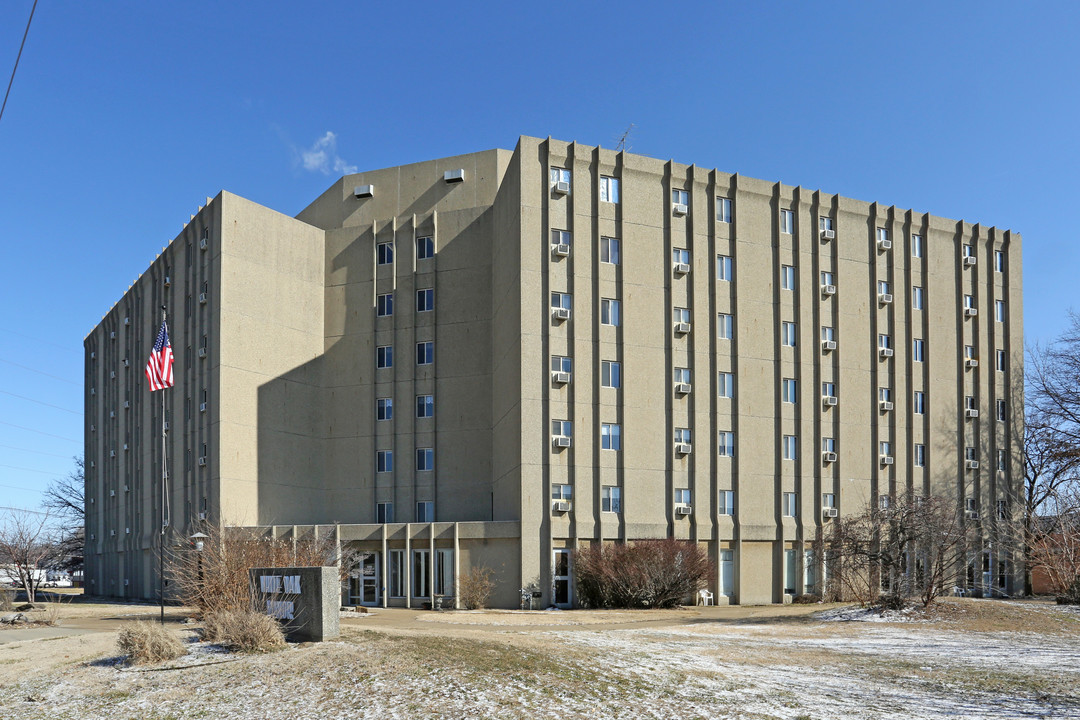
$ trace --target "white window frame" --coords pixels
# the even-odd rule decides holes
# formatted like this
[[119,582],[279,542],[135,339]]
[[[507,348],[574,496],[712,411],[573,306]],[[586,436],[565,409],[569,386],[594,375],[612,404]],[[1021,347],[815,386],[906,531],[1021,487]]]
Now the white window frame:
[[601,512],[609,512],[615,514],[621,513],[621,486],[602,486],[601,501]]
[[552,437],[567,437],[572,438],[572,427],[573,423],[569,420],[553,419],[552,422]]
[[725,223],[732,223],[732,201],[730,198],[717,196],[716,201],[716,218],[718,222]]
[[621,260],[621,242],[618,237],[602,236],[600,240],[600,262],[606,264],[619,265]]
[[376,317],[389,317],[393,315],[393,309],[394,293],[385,293],[377,295],[376,312]]
[[377,502],[376,513],[376,523],[380,524],[394,523],[393,502]]
[[683,248],[673,248],[672,253],[673,264],[683,264],[690,265],[690,250]]
[[551,294],[551,309],[559,309],[572,310],[572,294],[557,291],[553,291]]
[[925,444],[917,443],[913,447],[913,465],[916,467],[925,467]]
[[675,428],[673,435],[674,435],[673,439],[676,444],[692,444],[692,432],[690,428]]
[[618,204],[619,200],[620,188],[619,178],[611,176],[601,176],[599,180],[599,198],[601,202]]
[[571,231],[559,229],[551,229],[551,246],[564,245],[572,245],[572,236]]
[[601,386],[605,388],[616,389],[621,388],[621,363],[617,361],[601,360]]
[[782,378],[782,403],[795,404],[797,403],[797,380],[793,378]]
[[601,450],[621,451],[621,425],[617,423],[601,423]]
[[393,451],[389,450],[378,450],[376,454],[377,456],[377,473],[393,473]]
[[834,381],[822,381],[822,393],[823,397],[836,397],[836,385]]
[[795,348],[797,345],[797,327],[796,322],[782,321],[781,334],[781,346]]
[[922,286],[912,286],[912,305],[913,309],[921,310],[924,309],[924,292]]
[[913,362],[925,362],[925,341],[921,338],[914,338],[913,341],[912,354]]
[[1007,354],[1005,350],[999,349],[995,352],[996,360],[996,370],[999,372],[1005,372],[1007,365]]
[[569,374],[572,373],[573,362],[570,356],[551,355],[551,366],[550,368],[552,372],[564,372]]
[[393,242],[379,242],[376,247],[377,253],[377,265],[392,265],[394,262],[394,246]]
[[922,391],[913,391],[913,413],[921,415],[925,413],[925,393]]
[[673,492],[673,501],[676,506],[692,506],[692,491],[687,488],[676,488]]
[[692,374],[690,368],[682,367],[677,367],[673,369],[672,377],[673,375],[673,383],[678,384],[682,383],[691,384]]
[[605,298],[601,298],[600,319],[600,324],[615,327],[619,327],[621,320],[621,302],[617,299]]
[[718,313],[717,318],[717,336],[718,340],[732,340],[734,333],[734,315],[725,313]]
[[798,459],[798,440],[796,435],[784,435],[782,439],[782,456],[784,460],[794,461]]
[[672,189],[672,204],[674,205],[679,204],[689,206],[689,193],[687,190],[677,189]]
[[433,258],[435,254],[435,250],[434,241],[432,236],[418,236],[415,241],[416,251],[416,259],[421,260]]
[[730,282],[733,280],[733,258],[727,255],[717,254],[717,281]]
[[995,272],[1002,273],[1004,272],[1005,264],[1005,253],[1001,250],[994,250],[994,266]]
[[422,394],[416,396],[415,417],[418,419],[434,417],[434,396],[430,394]]
[[388,397],[377,398],[377,421],[388,421],[393,419],[393,399]]
[[720,490],[718,498],[718,514],[722,516],[733,516],[735,513],[735,490]]
[[1006,322],[1006,315],[1005,302],[1002,300],[995,300],[995,320],[1000,323]]
[[565,182],[570,185],[572,178],[572,174],[570,169],[552,166],[550,169],[550,184],[552,188],[559,182]]
[[783,234],[794,234],[794,214],[792,210],[788,208],[784,208],[780,210],[780,232]]
[[781,289],[789,291],[795,291],[795,267],[790,265],[781,265]]
[[732,431],[718,431],[718,457],[734,457],[736,449],[735,442],[735,433]]
[[434,310],[434,288],[422,288],[416,291],[416,308],[417,312],[430,312]]
[[797,517],[798,509],[798,493],[794,492],[784,492],[782,495],[782,512],[784,517]]
[[918,234],[914,234],[911,236],[912,242],[912,256],[918,258],[922,258],[924,254],[924,239],[922,235]]
[[393,345],[376,346],[376,369],[389,369],[393,367]]
[[734,373],[723,371],[719,371],[717,377],[718,397],[724,399],[732,399],[734,396]]
[[418,447],[416,450],[416,471],[421,472],[430,471],[434,471],[434,449],[429,447]]
[[416,343],[416,362],[417,366],[425,366],[434,364],[434,341],[422,341]]

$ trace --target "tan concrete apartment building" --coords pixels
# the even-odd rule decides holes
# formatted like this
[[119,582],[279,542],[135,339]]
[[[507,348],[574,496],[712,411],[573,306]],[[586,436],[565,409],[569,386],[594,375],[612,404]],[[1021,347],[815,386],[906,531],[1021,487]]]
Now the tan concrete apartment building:
[[86,338],[87,582],[92,594],[155,597],[161,454],[159,393],[149,394],[142,374],[165,304],[170,311],[177,385],[164,392],[172,517],[167,542],[179,545],[203,520],[293,536],[314,531],[366,552],[342,601],[370,605],[413,605],[455,592],[455,581],[472,567],[488,566],[496,572],[495,604],[516,607],[523,586],[538,589],[540,604],[574,605],[571,549],[583,543],[675,536],[705,544],[720,570],[713,591],[722,603],[774,603],[820,588],[828,569],[811,548],[829,519],[903,492],[951,497],[980,540],[970,548],[969,584],[1011,593],[1018,569],[995,549],[1000,517],[1019,499],[1022,350],[1021,237],[1011,232],[686,165],[571,143],[522,137],[514,151],[495,150],[344,176],[293,219],[223,191],[195,216]]

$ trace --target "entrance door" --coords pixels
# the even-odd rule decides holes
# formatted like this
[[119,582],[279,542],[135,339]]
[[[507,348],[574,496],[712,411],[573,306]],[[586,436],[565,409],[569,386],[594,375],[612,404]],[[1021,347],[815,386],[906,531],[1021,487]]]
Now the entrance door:
[[554,549],[553,554],[553,581],[554,591],[553,604],[560,608],[569,609],[572,603],[571,584],[570,549]]
[[380,581],[379,552],[370,552],[361,554],[358,563],[356,576],[350,579],[350,600],[353,605],[376,606],[380,600]]

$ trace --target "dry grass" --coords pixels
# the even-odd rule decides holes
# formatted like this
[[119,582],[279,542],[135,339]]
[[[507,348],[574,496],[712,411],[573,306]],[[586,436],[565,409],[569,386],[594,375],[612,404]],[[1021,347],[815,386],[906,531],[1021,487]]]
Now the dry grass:
[[241,652],[251,653],[268,652],[281,649],[286,646],[285,638],[277,621],[267,615],[249,610],[220,610],[206,613],[203,619],[202,639],[207,642],[213,642]]
[[150,622],[137,622],[123,625],[119,631],[117,641],[120,652],[127,656],[130,664],[142,664],[157,663],[177,658],[187,653],[184,644],[171,632],[163,626]]
[[461,605],[464,609],[471,610],[485,608],[495,586],[493,569],[485,566],[471,568],[469,572],[459,579],[458,591]]

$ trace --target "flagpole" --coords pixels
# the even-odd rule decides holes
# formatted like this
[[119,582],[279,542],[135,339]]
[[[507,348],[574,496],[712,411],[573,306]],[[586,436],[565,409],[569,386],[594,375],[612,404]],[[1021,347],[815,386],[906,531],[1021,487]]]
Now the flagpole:
[[[165,393],[163,388],[161,396],[161,446],[162,464],[161,487],[161,524],[159,536],[159,586],[160,624],[164,626],[164,596],[163,592],[164,560],[164,549],[166,525],[167,465],[167,456],[165,420]],[[167,318],[166,305],[162,305],[162,323],[164,328]]]

